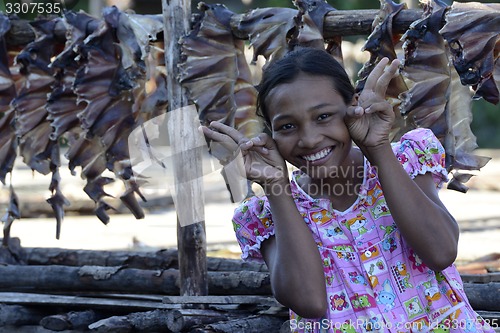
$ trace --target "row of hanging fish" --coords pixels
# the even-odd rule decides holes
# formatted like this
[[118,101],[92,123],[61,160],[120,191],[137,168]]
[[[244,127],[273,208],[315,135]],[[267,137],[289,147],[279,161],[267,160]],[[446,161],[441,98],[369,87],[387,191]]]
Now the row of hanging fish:
[[[75,175],[77,167],[81,168],[81,175],[87,182],[84,190],[95,203],[95,213],[104,224],[109,222],[108,210],[114,208],[105,200],[108,196],[103,187],[116,179],[102,175],[107,169],[125,184],[125,192],[119,197],[137,218],[145,216],[136,197],[146,200],[139,189],[146,180],[134,176],[126,139],[135,128],[166,111],[166,75],[162,42],[156,39],[162,32],[163,24],[161,15],[136,15],[111,7],[104,9],[102,19],[69,11],[60,18],[32,21],[37,39],[21,48],[7,45],[5,38],[13,18],[0,15],[0,166],[0,180],[5,184],[18,152],[28,166],[36,172],[52,175],[50,203],[56,215],[58,238],[67,200],[60,189],[60,141],[65,140],[69,147],[66,156],[71,170]],[[454,175],[448,187],[462,191],[466,190],[464,183],[472,176],[457,170],[479,170],[489,159],[473,155],[477,140],[470,129],[472,98],[482,98],[494,104],[498,103],[500,4],[454,3],[448,6],[438,1],[422,1],[423,15],[403,34],[394,33],[393,22],[406,5],[380,0],[381,6],[363,50],[370,52],[370,57],[358,74],[356,89],[361,90],[370,71],[383,57],[402,59],[402,73],[392,80],[386,96],[393,103],[396,120],[392,133],[394,140],[410,129],[423,126],[431,128],[444,145],[447,153],[447,168]],[[199,4],[200,14],[194,15],[191,32],[180,40],[182,52],[179,79],[197,106],[201,123],[218,120],[235,127],[248,137],[263,131],[263,126],[255,111],[256,92],[252,66],[261,55],[267,63],[280,58],[297,45],[323,48],[342,63],[341,36],[323,37],[323,27],[327,13],[336,9],[324,1],[294,0],[295,8],[259,8],[238,16],[222,5]],[[18,201],[11,183],[11,201],[7,212],[2,219],[6,237],[13,220],[20,217]],[[62,40],[53,32],[62,25],[66,28],[66,38]],[[249,62],[245,57],[245,47],[253,48],[253,57]]]
[[[396,33],[394,27],[396,16],[407,6],[387,0],[380,0],[381,8],[372,25],[372,30],[362,50],[369,52],[370,57],[359,72],[355,87],[358,92],[363,89],[365,80],[371,71],[383,57],[402,59],[401,73],[390,82],[386,97],[393,105],[396,118],[390,137],[395,141],[404,133],[417,127],[431,128],[446,149],[446,166],[452,177],[447,187],[464,192],[468,189],[465,184],[473,175],[459,170],[480,170],[490,158],[475,155],[473,151],[477,148],[476,139],[470,128],[472,117],[471,109],[473,99],[483,98],[490,103],[497,104],[499,100],[500,62],[500,4],[464,3],[454,2],[450,7],[439,0],[421,0],[422,17],[413,23],[405,33]],[[341,36],[323,37],[323,26],[326,14],[335,9],[325,1],[294,0],[297,10],[289,8],[268,8],[256,9],[240,16],[235,25],[230,18],[233,14],[221,5],[201,5],[202,14],[198,19],[195,30],[183,40],[185,61],[181,73],[181,80],[201,107],[204,117],[208,120],[221,120],[234,125],[234,119],[227,119],[229,115],[243,118],[247,117],[233,98],[237,91],[238,73],[235,68],[245,74],[246,68],[236,60],[241,51],[241,46],[232,46],[237,42],[230,32],[235,29],[239,35],[247,36],[254,53],[252,63],[261,55],[268,62],[282,57],[297,45],[310,47],[323,48],[342,63]],[[246,94],[253,97],[255,92],[247,81]],[[209,93],[209,87],[217,87],[217,93]]]
[[[12,172],[17,153],[22,157],[23,162],[35,172],[53,176],[49,188],[52,195],[46,200],[52,207],[57,221],[56,238],[60,236],[61,223],[64,216],[64,206],[70,204],[60,189],[60,146],[62,141],[67,142],[68,148],[66,154],[71,172],[76,175],[76,168],[81,167],[81,177],[86,180],[84,191],[95,203],[95,214],[105,224],[109,222],[108,210],[113,208],[105,199],[110,196],[104,190],[105,185],[117,179],[123,181],[125,190],[120,196],[121,201],[138,219],[145,216],[136,196],[145,200],[139,189],[141,179],[134,177],[127,144],[128,137],[134,127],[166,111],[166,78],[162,43],[154,40],[163,28],[163,21],[155,16],[139,15],[121,12],[115,6],[104,9],[102,18],[96,18],[83,13],[67,12],[63,17],[40,19],[30,22],[36,34],[36,39],[22,48],[10,47],[5,43],[5,37],[10,27],[10,21],[17,19],[0,14],[0,139],[0,180],[6,185],[6,175]],[[8,241],[11,222],[20,216],[17,197],[11,180],[10,188],[11,198],[8,210],[2,218],[4,225],[4,243]],[[62,40],[56,35],[56,27],[62,26],[66,29],[66,38]],[[103,176],[105,170],[111,171],[115,178]]]

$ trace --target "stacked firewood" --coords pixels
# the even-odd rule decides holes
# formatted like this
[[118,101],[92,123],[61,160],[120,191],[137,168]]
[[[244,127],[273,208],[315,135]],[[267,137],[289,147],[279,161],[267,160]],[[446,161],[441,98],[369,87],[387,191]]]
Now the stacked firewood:
[[[21,248],[18,239],[14,238],[11,246],[0,250],[0,328],[16,332],[33,332],[33,327],[43,327],[45,331],[88,332],[238,332],[287,332],[288,310],[276,301],[272,295],[267,267],[263,264],[235,259],[207,257],[209,296],[179,296],[178,250],[170,249],[153,252],[74,250],[55,248]],[[500,321],[500,303],[497,298],[500,293],[500,272],[485,274],[462,274],[466,291],[472,306],[486,319],[492,323]]]
[[17,332],[33,332],[35,326],[49,331],[93,332],[279,332],[288,317],[288,311],[272,297],[268,272],[264,264],[244,262],[240,260],[214,257],[207,258],[209,296],[179,296],[178,250],[163,250],[155,252],[72,250],[53,248],[21,248],[18,239],[13,238],[10,247],[0,249],[0,260],[4,265],[0,266],[0,331],[4,329]]

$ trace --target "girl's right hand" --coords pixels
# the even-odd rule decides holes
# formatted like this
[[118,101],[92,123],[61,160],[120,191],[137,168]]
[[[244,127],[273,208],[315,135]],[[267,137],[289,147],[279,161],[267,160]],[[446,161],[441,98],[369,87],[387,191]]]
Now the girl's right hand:
[[288,182],[288,175],[285,161],[280,154],[273,139],[264,133],[249,139],[235,129],[222,123],[214,121],[210,123],[209,127],[203,126],[201,128],[205,136],[212,141],[209,145],[213,155],[220,160],[223,165],[228,163],[241,156],[244,163],[246,178],[256,182],[264,187],[283,181]]

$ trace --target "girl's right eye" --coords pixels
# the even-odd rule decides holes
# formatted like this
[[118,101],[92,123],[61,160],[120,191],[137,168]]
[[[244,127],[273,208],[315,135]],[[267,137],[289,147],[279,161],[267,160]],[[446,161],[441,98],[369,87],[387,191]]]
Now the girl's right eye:
[[295,127],[291,124],[285,124],[280,126],[276,129],[279,131],[284,131],[289,130],[294,128]]

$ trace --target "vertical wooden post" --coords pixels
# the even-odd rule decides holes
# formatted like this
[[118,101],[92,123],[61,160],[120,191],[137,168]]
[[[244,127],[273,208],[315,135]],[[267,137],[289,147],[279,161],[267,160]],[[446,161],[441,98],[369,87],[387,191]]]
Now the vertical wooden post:
[[[174,172],[176,183],[182,189],[175,192],[177,202],[182,204],[183,209],[179,205],[175,205],[178,213],[177,228],[180,286],[180,294],[184,296],[208,295],[208,283],[206,261],[206,236],[204,218],[204,202],[203,191],[199,181],[191,182],[189,181],[202,178],[202,159],[200,150],[195,149],[198,132],[191,113],[181,111],[189,109],[187,94],[179,82],[179,72],[178,65],[181,53],[179,39],[188,33],[190,28],[191,6],[191,0],[162,0],[164,24],[165,56],[167,71],[168,108],[171,121],[174,125],[170,134],[170,143],[174,151],[179,152],[173,155],[174,159]],[[187,210],[181,213],[185,216],[197,217],[197,221],[179,223],[179,209]],[[202,215],[202,220],[198,219]]]

